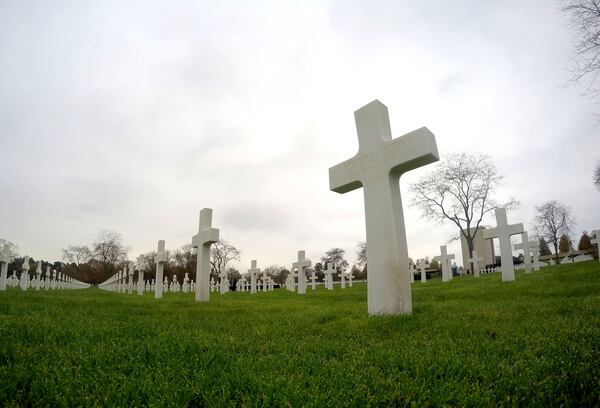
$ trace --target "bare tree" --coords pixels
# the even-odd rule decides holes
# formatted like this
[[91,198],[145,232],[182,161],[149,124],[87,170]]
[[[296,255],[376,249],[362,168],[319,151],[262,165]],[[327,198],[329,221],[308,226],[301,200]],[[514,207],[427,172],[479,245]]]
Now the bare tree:
[[265,268],[264,271],[267,275],[271,277],[276,284],[283,284],[289,273],[289,271],[288,270],[280,266],[276,265],[272,265]]
[[221,272],[225,270],[229,262],[234,261],[240,261],[240,251],[228,242],[224,240],[220,239],[219,241],[214,243],[211,247],[210,254],[210,258],[211,270],[212,274],[219,276]]
[[600,164],[598,164],[595,169],[594,171],[593,180],[595,186],[600,190]]
[[585,88],[585,94],[594,97],[600,96],[600,90],[597,89],[596,84],[600,70],[600,0],[567,0],[565,5],[561,10],[568,15],[570,20],[570,26],[575,36],[573,55],[573,61],[574,65],[571,71],[571,76],[569,84],[574,85],[582,84]]
[[484,218],[497,207],[504,207],[509,210],[518,207],[518,201],[512,199],[503,203],[496,202],[494,195],[503,178],[496,169],[489,156],[477,153],[454,153],[445,156],[435,169],[410,186],[410,190],[413,195],[411,204],[420,208],[425,219],[435,221],[440,223],[449,220],[457,226],[460,232],[454,239],[458,239],[462,234],[467,244],[470,258],[472,257],[473,243]]
[[572,233],[571,229],[575,222],[571,214],[570,208],[554,200],[545,203],[535,209],[537,213],[535,220],[538,231],[538,235],[554,246],[556,264],[559,260],[559,243],[561,235],[568,235]]
[[362,267],[366,265],[367,263],[367,245],[365,241],[364,241],[357,243],[357,264]]
[[348,263],[344,257],[346,251],[341,248],[332,248],[327,251],[323,257],[321,257],[321,262],[325,265],[330,262],[334,264],[334,266],[338,272],[345,271],[348,267]]
[[92,259],[92,253],[87,246],[70,246],[66,249],[62,249],[63,255],[63,261],[67,263],[73,263],[79,265],[87,262]]
[[187,273],[189,277],[195,276],[195,270],[197,258],[196,249],[192,247],[191,243],[184,245],[175,251],[172,258],[175,267],[184,274]]
[[127,258],[128,249],[123,244],[121,235],[117,232],[106,230],[100,230],[96,240],[92,245],[93,258],[101,264],[105,273],[115,268],[117,264],[124,262]]

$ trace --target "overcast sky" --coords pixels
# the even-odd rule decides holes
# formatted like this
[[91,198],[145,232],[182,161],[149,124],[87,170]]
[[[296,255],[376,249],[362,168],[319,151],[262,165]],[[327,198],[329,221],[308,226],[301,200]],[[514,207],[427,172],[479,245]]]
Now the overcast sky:
[[[522,202],[520,210],[509,213],[509,222],[522,222],[531,230],[535,206],[553,198],[570,206],[577,221],[577,240],[581,231],[600,228],[599,193],[592,185],[592,169],[600,158],[600,130],[595,114],[600,107],[581,95],[583,89],[561,86],[568,80],[573,36],[558,2],[543,0],[489,2],[475,1],[299,1],[295,2],[105,1],[0,1],[0,236],[17,244],[21,255],[59,261],[62,247],[92,243],[99,229],[117,230],[131,249],[130,258],[154,249],[161,238],[171,250],[189,242],[197,230],[199,209],[213,207],[213,223],[223,237],[242,251],[241,270],[246,271],[254,258],[261,268],[273,263],[289,266],[301,248],[315,261],[330,247],[344,247],[351,263],[355,261],[356,243],[365,237],[362,189],[342,195],[329,191],[328,168],[354,155],[358,147],[353,111],[377,98],[388,106],[394,138],[426,125],[436,136],[439,153],[478,152],[489,154],[506,179],[498,198],[516,197]],[[401,180],[409,253],[414,258],[435,255],[456,231],[450,226],[423,221],[418,209],[409,207],[408,186],[430,169],[426,167],[406,174]],[[449,248],[460,259],[460,245],[454,241]]]

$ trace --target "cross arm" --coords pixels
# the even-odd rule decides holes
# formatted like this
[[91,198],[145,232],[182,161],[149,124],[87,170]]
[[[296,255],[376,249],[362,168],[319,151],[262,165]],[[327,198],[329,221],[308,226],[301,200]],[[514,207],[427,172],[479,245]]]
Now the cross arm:
[[400,163],[395,165],[391,169],[392,174],[400,175],[406,172],[435,162],[439,160],[439,155],[434,134],[425,127],[421,127],[401,137],[388,142],[384,150],[384,158],[387,162],[393,160]]
[[497,237],[498,235],[497,228],[490,228],[483,231],[483,235],[484,239],[492,239]]
[[362,184],[357,173],[360,171],[360,165],[358,155],[337,165],[329,169],[329,174],[330,190],[342,194],[362,187]]

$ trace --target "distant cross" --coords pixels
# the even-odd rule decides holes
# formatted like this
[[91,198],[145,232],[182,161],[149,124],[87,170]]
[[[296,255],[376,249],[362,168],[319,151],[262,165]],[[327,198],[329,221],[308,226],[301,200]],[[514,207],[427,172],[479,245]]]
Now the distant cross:
[[135,266],[134,262],[129,262],[129,276],[128,293],[132,293],[134,288],[134,279]]
[[345,273],[340,266],[340,274],[339,272],[338,277],[340,277],[340,285],[341,289],[345,289]]
[[[591,243],[596,245],[597,247],[597,252],[600,253],[600,230],[595,230],[591,233],[595,235],[595,239],[593,239],[590,241]],[[599,260],[600,262],[600,258],[599,256]]]
[[427,280],[425,268],[425,260],[423,257],[420,261],[420,273],[421,283],[425,283]]
[[295,287],[295,271],[293,265],[291,268],[290,266],[290,271],[286,279],[286,289],[289,291],[293,291]]
[[350,271],[348,274],[348,285],[349,287],[353,287],[353,271],[351,268]]
[[24,261],[21,268],[22,271],[21,274],[20,286],[22,290],[26,290],[28,288],[29,284],[29,272],[30,268],[29,261],[29,256],[25,256]]
[[453,254],[447,255],[447,246],[443,244],[440,248],[441,255],[435,258],[439,259],[442,267],[442,281],[445,282],[452,280],[452,272],[450,268],[450,260],[455,259],[455,255]]
[[144,291],[144,272],[146,267],[146,263],[145,256],[140,254],[137,258],[137,266],[138,274],[137,289],[138,295],[142,295]]
[[333,263],[330,262],[326,263],[325,268],[323,271],[325,275],[325,287],[329,290],[333,290],[333,274],[335,274],[336,270],[333,266]]
[[165,240],[158,240],[158,246],[157,253],[154,259],[156,266],[155,289],[155,298],[158,299],[162,297],[163,291],[168,289],[163,281],[163,277],[164,265],[167,261],[167,253],[165,250]]
[[522,237],[522,242],[519,244],[515,244],[514,247],[515,250],[523,250],[524,261],[525,265],[525,272],[528,273],[532,272],[531,249],[535,249],[538,245],[534,243],[533,248],[531,242],[529,241],[528,234],[525,230],[521,235]]
[[219,240],[219,230],[212,227],[212,209],[205,208],[200,211],[199,220],[199,229],[197,234],[192,237],[192,247],[197,248],[197,264],[195,292],[195,298],[196,302],[204,301],[208,301],[210,297],[210,246]]
[[122,272],[122,276],[121,281],[122,279],[121,292],[123,292],[123,293],[127,291],[127,280],[128,274],[127,269],[128,265],[126,263]]
[[478,277],[480,276],[479,269],[479,262],[483,261],[483,257],[478,256],[477,251],[473,249],[472,253],[472,257],[466,260],[473,265],[474,277]]
[[311,266],[311,261],[305,258],[305,251],[301,249],[298,253],[298,257],[296,262],[294,262],[292,266],[297,269],[298,273],[298,294],[306,294],[306,277],[304,269]]
[[220,281],[220,294],[222,294],[222,295],[228,292],[228,284],[227,273],[226,271],[222,271],[219,275]]
[[257,274],[260,273],[260,268],[257,268],[257,261],[255,260],[251,260],[251,268],[247,271],[250,275],[250,290],[251,294],[256,294],[257,290],[257,281],[256,283]]
[[496,208],[495,213],[497,226],[494,228],[484,230],[484,238],[489,239],[498,238],[500,246],[502,279],[503,282],[511,281],[515,280],[514,268],[512,256],[512,247],[510,241],[510,237],[513,235],[524,233],[524,228],[522,223],[509,225],[507,220],[506,209],[504,208]]
[[268,290],[268,286],[269,278],[267,274],[266,270],[264,270],[262,275],[263,287],[263,292],[267,292]]
[[290,267],[289,282],[288,290],[293,291],[297,290],[296,289],[296,282],[297,272],[295,268],[292,263],[291,269]]
[[311,282],[311,287],[313,291],[316,290],[316,278],[317,280],[316,271],[317,270],[313,269],[311,271],[311,278],[310,276]]
[[41,279],[42,271],[43,273],[42,266],[42,261],[38,261],[37,266],[35,278],[33,285],[37,291],[38,290],[40,289]]
[[44,286],[45,290],[48,290],[50,287],[50,276],[51,270],[49,264],[48,266],[47,264],[45,273]]
[[[119,274],[119,284],[118,291],[121,292],[123,291],[124,285],[124,270],[122,269]],[[56,273],[55,282],[56,285],[58,281],[58,273]]]
[[359,144],[358,153],[352,158],[329,169],[330,190],[340,193],[344,193],[363,187],[364,193],[367,244],[367,256],[369,260],[368,315],[389,314],[412,314],[411,288],[408,273],[408,254],[399,183],[399,178],[403,173],[439,160],[435,138],[427,128],[421,128],[395,139],[392,139],[387,106],[376,100],[354,112]]
[[414,272],[412,267],[412,263],[409,262],[409,269],[408,267],[410,282],[413,283],[414,283]]

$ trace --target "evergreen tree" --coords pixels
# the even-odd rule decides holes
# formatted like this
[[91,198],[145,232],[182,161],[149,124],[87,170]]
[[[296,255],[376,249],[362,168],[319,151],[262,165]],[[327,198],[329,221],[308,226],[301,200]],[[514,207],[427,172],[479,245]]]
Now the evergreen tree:
[[581,251],[587,251],[592,249],[591,239],[586,231],[584,231],[579,241],[578,246],[578,250]]
[[559,248],[559,253],[570,253],[571,251],[571,245],[570,238],[565,234],[560,235],[558,250]]
[[540,256],[551,255],[551,252],[549,248],[548,244],[544,238],[540,236],[539,241],[539,246]]

